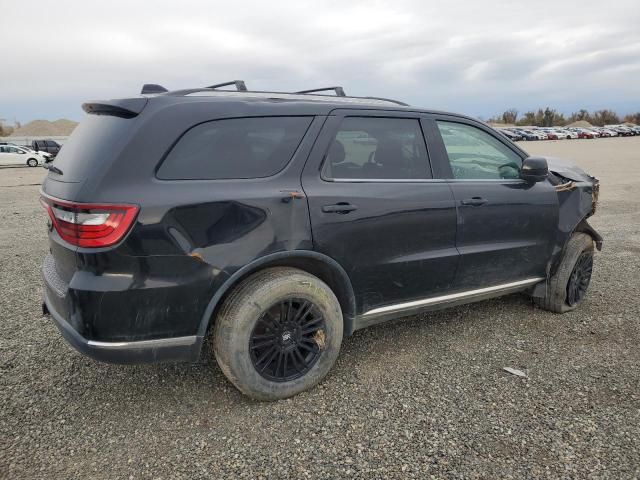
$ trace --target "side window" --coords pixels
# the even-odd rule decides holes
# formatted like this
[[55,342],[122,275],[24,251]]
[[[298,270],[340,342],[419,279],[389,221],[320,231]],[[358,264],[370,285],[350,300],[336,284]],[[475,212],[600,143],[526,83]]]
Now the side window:
[[260,178],[274,175],[283,169],[291,159],[312,121],[312,117],[256,117],[229,119],[212,121],[195,126],[186,132],[174,146],[161,165],[157,173],[158,178],[167,180]]
[[346,117],[342,122],[327,154],[323,169],[323,177],[327,179],[366,179],[375,180],[404,179],[430,179],[431,175],[426,146],[419,121],[415,119],[369,117]]
[[522,160],[517,154],[491,135],[476,127],[459,123],[438,121],[437,124],[443,140],[451,166],[454,178],[459,179],[519,179]]

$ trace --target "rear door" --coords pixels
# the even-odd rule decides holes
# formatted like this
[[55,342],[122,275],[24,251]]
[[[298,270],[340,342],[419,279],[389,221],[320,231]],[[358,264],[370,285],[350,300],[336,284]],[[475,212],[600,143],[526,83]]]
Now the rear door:
[[458,212],[458,226],[456,244],[461,256],[455,285],[458,290],[481,288],[546,276],[546,266],[552,252],[558,221],[558,200],[554,187],[547,181],[530,184],[520,179],[520,169],[526,154],[484,125],[457,117],[432,116],[428,128],[432,155],[452,189]]
[[446,181],[433,179],[419,113],[339,110],[328,117],[303,172],[303,186],[308,199],[312,228],[314,248],[339,262],[349,275],[356,295],[357,313],[363,313],[372,309],[427,297],[449,289],[453,284],[458,257],[455,246],[456,216],[454,199]]

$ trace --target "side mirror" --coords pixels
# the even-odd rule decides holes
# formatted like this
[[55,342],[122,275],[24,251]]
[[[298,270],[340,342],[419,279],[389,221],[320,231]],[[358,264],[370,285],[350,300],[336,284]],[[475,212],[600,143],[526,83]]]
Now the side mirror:
[[520,175],[520,178],[528,182],[533,183],[544,181],[548,175],[548,167],[547,160],[543,157],[528,157],[523,162]]

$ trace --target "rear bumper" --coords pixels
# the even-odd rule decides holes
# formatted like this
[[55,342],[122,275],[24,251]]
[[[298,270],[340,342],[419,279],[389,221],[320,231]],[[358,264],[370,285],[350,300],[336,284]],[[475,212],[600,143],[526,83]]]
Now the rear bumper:
[[53,308],[45,288],[44,297],[43,312],[49,314],[67,342],[81,353],[96,360],[104,362],[122,364],[151,363],[160,362],[181,361],[194,362],[198,361],[203,340],[202,336],[188,336],[127,342],[103,342],[88,340],[81,335]]

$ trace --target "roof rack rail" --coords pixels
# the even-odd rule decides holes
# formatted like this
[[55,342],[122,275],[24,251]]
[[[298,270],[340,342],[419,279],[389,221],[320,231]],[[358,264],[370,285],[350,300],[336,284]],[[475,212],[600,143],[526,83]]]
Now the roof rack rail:
[[216,89],[221,87],[233,85],[236,87],[237,91],[247,91],[246,83],[242,80],[234,80],[232,81],[226,82],[209,86],[205,88],[212,89]]
[[[244,81],[240,80],[233,80],[235,81],[226,82],[205,87],[183,89],[169,92],[168,94],[174,96],[184,96],[202,92],[208,92],[213,93],[212,91],[224,86],[235,86],[238,92],[263,96],[271,94],[276,95],[302,95],[313,94],[318,92],[331,91],[335,92],[337,98],[348,100],[348,99],[361,100],[373,100],[392,103],[398,105],[408,107],[410,105],[401,101],[382,97],[368,96],[363,97],[353,96],[349,96],[345,94],[343,87],[337,86],[291,92],[276,92],[253,90],[248,90]],[[163,89],[162,91],[158,90],[149,93],[161,93],[167,90],[157,84],[152,86]],[[235,93],[235,90],[220,90],[215,93]],[[330,95],[318,95],[324,97],[328,101],[334,97]]]
[[343,87],[339,86],[335,86],[331,87],[321,88],[299,91],[293,93],[300,94],[306,94],[327,91],[331,91],[331,90],[335,92],[336,96],[341,97],[346,97]]
[[367,96],[365,97],[359,97],[362,98],[376,100],[386,101],[394,103],[403,106],[410,106],[410,105],[404,102],[397,100],[387,98],[383,97]]
[[168,92],[168,89],[158,84],[144,84],[141,91],[141,94],[147,94],[164,93]]

